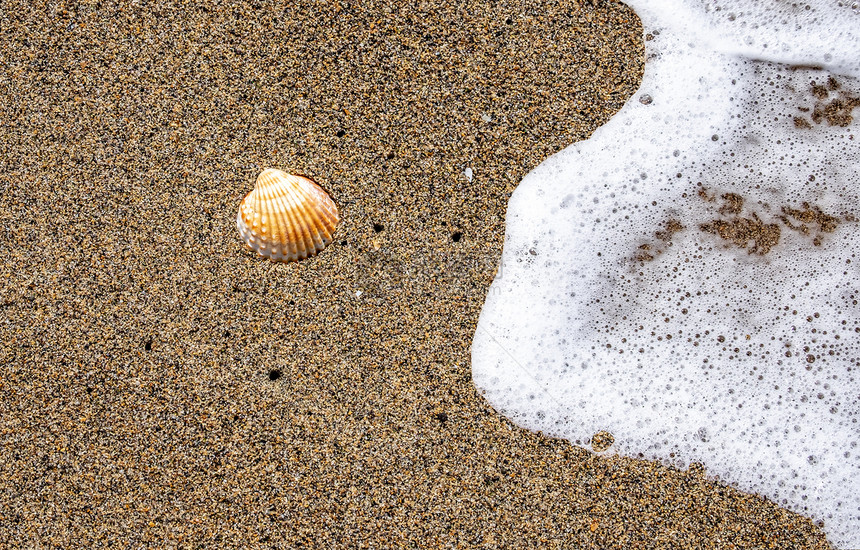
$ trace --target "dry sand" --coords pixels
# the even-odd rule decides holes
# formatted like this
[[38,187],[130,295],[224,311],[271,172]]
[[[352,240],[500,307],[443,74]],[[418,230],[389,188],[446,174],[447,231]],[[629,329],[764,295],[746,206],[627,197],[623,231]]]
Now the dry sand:
[[[216,3],[37,3],[6,1],[0,13],[0,441],[0,545],[9,548],[347,548],[540,548],[827,548],[826,540],[812,521],[707,479],[700,468],[682,471],[639,460],[605,457],[517,428],[487,405],[470,382],[469,345],[502,249],[506,202],[519,180],[547,156],[593,133],[635,91],[643,69],[642,27],[630,8],[613,2],[424,2]],[[310,175],[330,190],[343,209],[337,242],[311,261],[286,265],[262,260],[243,247],[235,227],[236,206],[261,170],[269,165]]]

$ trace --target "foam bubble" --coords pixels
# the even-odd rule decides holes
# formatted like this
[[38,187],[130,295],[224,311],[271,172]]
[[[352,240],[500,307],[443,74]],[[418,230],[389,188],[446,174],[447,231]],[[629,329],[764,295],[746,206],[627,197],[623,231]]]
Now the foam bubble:
[[647,66],[641,88],[611,121],[583,141],[550,158],[525,178],[510,200],[503,264],[483,309],[473,344],[473,380],[492,404],[519,424],[584,445],[599,431],[610,432],[615,442],[609,452],[652,458],[683,467],[696,460],[723,480],[820,521],[832,543],[860,547],[860,271],[858,267],[860,200],[860,132],[854,116],[860,117],[860,9],[845,3],[688,2],[632,2],[646,29]]

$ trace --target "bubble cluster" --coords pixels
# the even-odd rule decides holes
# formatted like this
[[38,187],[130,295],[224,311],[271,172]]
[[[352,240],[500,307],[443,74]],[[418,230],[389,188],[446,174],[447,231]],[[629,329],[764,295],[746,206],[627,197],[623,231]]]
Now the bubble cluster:
[[[823,522],[828,537],[839,546],[860,546],[860,257],[860,175],[860,69],[856,52],[860,50],[860,11],[849,4],[738,2],[682,2],[682,10],[657,2],[632,2],[645,24],[648,60],[641,88],[615,117],[588,139],[552,157],[527,176],[510,200],[503,263],[483,310],[473,345],[473,374],[476,385],[498,410],[522,425],[587,446],[597,432],[611,434],[615,453],[656,459],[682,468],[699,461],[708,474]],[[808,37],[824,28],[832,39],[816,52]]]

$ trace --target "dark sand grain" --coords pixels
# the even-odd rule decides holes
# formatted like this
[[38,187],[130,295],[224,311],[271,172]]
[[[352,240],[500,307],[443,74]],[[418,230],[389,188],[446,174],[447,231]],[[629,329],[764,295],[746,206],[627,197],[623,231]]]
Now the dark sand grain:
[[[0,15],[0,545],[6,548],[470,548],[827,548],[824,537],[812,521],[704,478],[700,467],[682,471],[643,461],[600,456],[517,428],[492,410],[471,385],[469,343],[503,246],[505,203],[521,178],[550,154],[590,135],[634,93],[643,69],[642,27],[630,8],[613,2],[394,2],[52,3],[6,1]],[[331,191],[343,209],[336,243],[309,262],[285,265],[262,261],[240,243],[234,221],[239,201],[264,167],[307,173]]]

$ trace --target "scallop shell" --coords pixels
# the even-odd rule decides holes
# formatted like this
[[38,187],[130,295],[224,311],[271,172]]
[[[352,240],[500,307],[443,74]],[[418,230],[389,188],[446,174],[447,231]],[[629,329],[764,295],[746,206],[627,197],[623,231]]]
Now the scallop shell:
[[285,262],[302,260],[316,254],[332,241],[333,234],[339,221],[338,209],[332,198],[312,180],[306,177],[288,174],[280,170],[270,168],[260,174],[252,191],[242,200],[237,217],[237,227],[244,242],[259,254],[272,260]]

